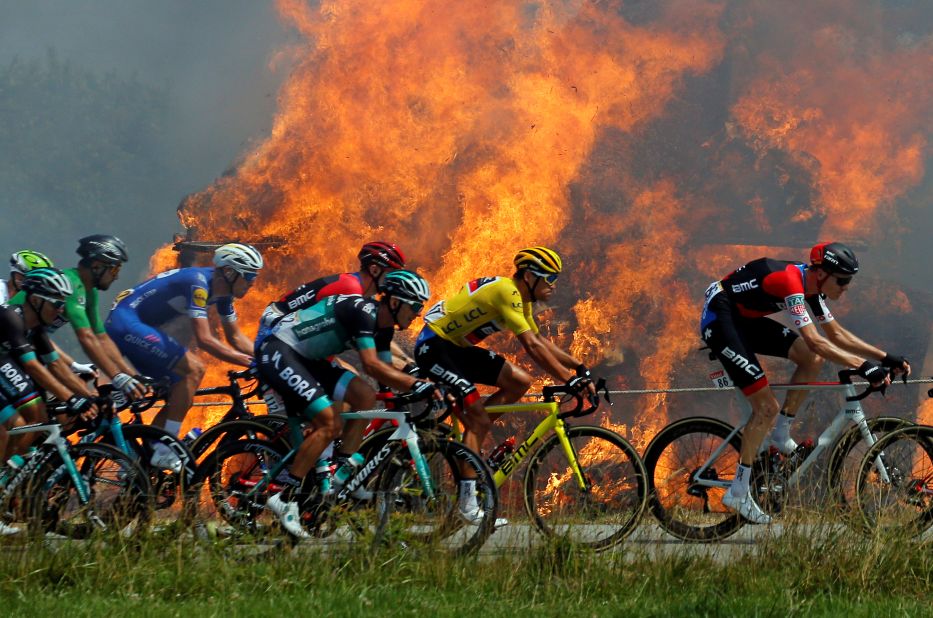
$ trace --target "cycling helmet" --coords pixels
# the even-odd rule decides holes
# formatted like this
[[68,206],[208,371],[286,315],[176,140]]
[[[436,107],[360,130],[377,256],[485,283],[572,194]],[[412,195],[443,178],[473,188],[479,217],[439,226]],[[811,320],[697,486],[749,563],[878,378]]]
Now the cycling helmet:
[[52,299],[65,299],[73,293],[73,288],[71,282],[59,269],[52,267],[35,268],[25,274],[21,289],[27,294],[33,294]]
[[396,244],[379,241],[364,244],[358,254],[358,258],[362,267],[367,267],[373,264],[377,265],[383,268],[404,268],[406,259],[402,251]]
[[231,268],[241,275],[255,275],[264,265],[263,259],[259,251],[250,245],[241,243],[230,243],[221,246],[215,250],[214,255],[213,262],[215,266],[220,267],[226,266]]
[[810,256],[811,264],[819,267],[828,273],[851,276],[856,274],[859,269],[858,261],[853,251],[844,244],[836,242],[816,244],[811,250]]
[[384,294],[413,304],[423,304],[430,296],[429,286],[426,280],[415,272],[406,270],[395,270],[385,275],[379,285],[379,291]]
[[53,262],[46,256],[39,252],[28,250],[24,250],[13,253],[10,259],[10,266],[11,272],[25,274],[30,271],[37,268],[47,268],[53,266]]
[[539,276],[556,275],[562,271],[562,261],[559,255],[554,251],[542,246],[536,246],[523,249],[516,254],[514,258],[515,267],[519,270],[526,269]]
[[113,265],[118,265],[128,261],[128,256],[125,245],[120,239],[114,236],[102,234],[95,234],[80,239],[78,248],[76,252],[85,260],[90,261],[98,261]]

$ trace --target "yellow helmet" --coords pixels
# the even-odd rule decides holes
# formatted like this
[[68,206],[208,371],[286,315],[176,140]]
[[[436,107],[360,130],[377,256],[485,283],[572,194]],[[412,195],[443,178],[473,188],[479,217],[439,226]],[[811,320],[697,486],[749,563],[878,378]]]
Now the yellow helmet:
[[523,248],[515,255],[514,264],[517,269],[526,269],[535,274],[542,275],[556,275],[560,273],[562,269],[562,261],[559,255],[554,251],[548,248],[541,246]]

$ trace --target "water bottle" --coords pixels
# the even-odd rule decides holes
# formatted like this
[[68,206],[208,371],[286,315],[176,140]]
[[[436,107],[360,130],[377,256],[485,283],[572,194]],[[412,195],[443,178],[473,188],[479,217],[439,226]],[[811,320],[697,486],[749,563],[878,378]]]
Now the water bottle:
[[7,460],[5,469],[0,474],[0,487],[4,487],[7,483],[25,463],[25,459],[19,455],[14,455]]
[[332,465],[330,460],[326,458],[321,458],[316,462],[315,471],[315,476],[321,493],[326,495],[332,492]]
[[515,437],[509,437],[492,451],[486,462],[490,469],[494,470],[498,468],[507,456],[511,455],[514,450],[515,441]]
[[347,459],[346,463],[338,468],[334,474],[334,485],[341,486],[347,481],[356,469],[360,468],[365,460],[361,453],[355,452]]
[[182,440],[186,446],[190,446],[204,431],[198,427],[194,427],[188,431]]

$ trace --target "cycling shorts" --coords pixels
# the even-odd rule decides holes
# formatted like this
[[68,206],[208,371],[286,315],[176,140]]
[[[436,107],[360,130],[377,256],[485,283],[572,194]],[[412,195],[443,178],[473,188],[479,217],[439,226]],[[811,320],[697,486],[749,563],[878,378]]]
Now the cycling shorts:
[[322,410],[332,405],[332,400],[343,400],[349,383],[356,377],[353,373],[327,360],[307,359],[273,335],[262,341],[257,359],[257,369],[262,382],[276,391],[284,400],[287,417],[303,417],[310,420]]
[[[0,403],[1,417],[5,414],[6,418],[0,418],[0,424],[6,421],[17,411],[27,406],[38,403],[41,399],[40,394],[31,378],[19,364],[8,354],[1,354],[0,359]],[[13,412],[8,411],[6,407],[11,407]]]
[[156,379],[167,378],[174,384],[181,380],[181,376],[174,372],[175,366],[187,352],[187,348],[170,336],[155,327],[141,321],[135,311],[118,307],[111,311],[105,325],[107,333],[120,351],[135,367],[142,374]]
[[502,370],[507,361],[504,357],[484,348],[474,346],[462,347],[433,334],[426,327],[419,336],[415,348],[415,357],[421,376],[450,386],[468,405],[478,398],[475,384],[495,386]]
[[706,304],[701,322],[701,336],[722,365],[734,384],[748,397],[769,384],[755,353],[776,357],[787,358],[791,347],[798,337],[796,332],[769,318],[743,318],[725,294],[719,293],[712,297]]

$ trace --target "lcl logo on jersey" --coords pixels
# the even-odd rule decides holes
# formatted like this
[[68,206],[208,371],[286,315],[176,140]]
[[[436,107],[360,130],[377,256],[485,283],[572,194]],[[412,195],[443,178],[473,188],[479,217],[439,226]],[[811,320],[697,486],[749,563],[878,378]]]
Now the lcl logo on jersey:
[[753,280],[732,285],[731,288],[734,293],[739,293],[752,290],[758,288],[757,279],[751,279]]

